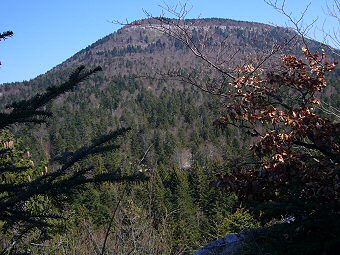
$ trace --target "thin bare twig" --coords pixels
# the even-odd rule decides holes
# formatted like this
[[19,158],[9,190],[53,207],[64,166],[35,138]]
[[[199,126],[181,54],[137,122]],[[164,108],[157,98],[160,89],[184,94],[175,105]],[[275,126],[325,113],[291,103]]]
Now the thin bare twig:
[[113,224],[114,223],[114,219],[118,210],[119,206],[125,195],[126,189],[127,188],[125,188],[122,195],[121,195],[119,200],[113,212],[109,223],[107,229],[105,236],[101,253],[101,255],[104,255],[107,241]]

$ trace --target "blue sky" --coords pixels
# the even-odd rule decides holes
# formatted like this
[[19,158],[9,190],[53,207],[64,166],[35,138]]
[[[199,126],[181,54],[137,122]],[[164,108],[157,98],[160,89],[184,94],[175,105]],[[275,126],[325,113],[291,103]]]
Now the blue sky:
[[[12,38],[0,43],[0,60],[3,64],[0,68],[0,83],[27,80],[31,79],[47,71],[97,40],[117,30],[119,26],[109,22],[113,20],[131,21],[145,17],[143,9],[155,15],[159,15],[162,9],[160,5],[168,4],[173,5],[179,2],[171,0],[166,1],[158,0],[123,0],[119,1],[113,0],[58,0],[54,1],[44,0],[1,0],[0,7],[1,11],[0,22],[0,32],[12,30],[16,35]],[[288,20],[270,7],[262,0],[192,0],[187,3],[193,6],[189,18],[204,17],[210,17],[229,18],[239,20],[255,21],[277,25],[289,25]],[[331,29],[335,24],[330,18],[325,15],[326,7],[326,0],[286,0],[286,8],[294,17],[298,17],[307,5],[312,2],[306,15],[306,23],[310,23],[314,19],[318,18],[317,26],[325,25],[326,29]],[[313,30],[312,36],[322,40],[322,33]]]

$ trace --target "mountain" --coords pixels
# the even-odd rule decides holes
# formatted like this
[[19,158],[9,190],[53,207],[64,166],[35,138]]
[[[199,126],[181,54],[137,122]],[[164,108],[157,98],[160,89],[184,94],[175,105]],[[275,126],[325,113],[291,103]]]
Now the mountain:
[[[4,84],[0,86],[1,107],[19,99],[31,97],[38,92],[66,80],[72,71],[80,65],[90,68],[100,65],[104,71],[90,78],[74,91],[64,95],[48,106],[54,114],[48,125],[36,127],[14,127],[14,131],[31,149],[36,160],[48,161],[66,152],[75,150],[98,135],[122,126],[127,126],[132,128],[122,150],[89,159],[99,170],[109,168],[110,164],[119,165],[124,172],[135,171],[136,165],[151,175],[151,181],[129,189],[117,219],[115,231],[108,244],[116,254],[127,254],[131,247],[136,249],[134,254],[188,254],[215,238],[225,234],[225,219],[238,205],[236,196],[210,187],[217,175],[230,170],[230,163],[234,160],[239,160],[239,156],[250,157],[247,144],[237,129],[218,130],[213,125],[214,120],[221,115],[224,103],[220,97],[208,94],[167,75],[180,69],[184,72],[197,72],[203,80],[214,75],[182,42],[161,32],[159,22],[149,19],[134,22],[99,40],[46,73],[30,81],[20,83]],[[232,70],[245,64],[259,64],[272,50],[274,45],[284,46],[267,61],[263,67],[273,66],[282,54],[290,52],[300,54],[303,44],[300,37],[293,30],[258,23],[219,19],[197,19],[185,21],[184,25],[191,34],[192,41],[201,47],[205,54],[210,57],[217,56],[220,63],[226,63],[225,68]],[[122,187],[104,185],[100,187],[89,186],[86,192],[76,197],[74,207],[68,209],[74,220],[62,237],[70,245],[62,248],[80,254],[93,254],[97,243],[101,243],[102,237],[113,210],[122,193]],[[308,41],[312,50],[319,48],[320,42]],[[38,254],[49,253],[41,248]],[[136,164],[143,158],[142,166]],[[290,44],[285,46],[290,39]]]
[[[191,87],[175,80],[168,81],[151,78],[178,68],[185,69],[189,66],[202,71],[202,65],[187,47],[180,40],[167,36],[159,30],[159,22],[149,19],[134,22],[99,40],[46,73],[28,82],[0,85],[1,105],[5,105],[16,99],[29,97],[51,85],[55,85],[67,79],[70,73],[81,64],[89,68],[100,65],[103,69],[102,73],[90,79],[76,91],[59,99],[53,104],[53,108],[60,112],[61,120],[73,115],[72,121],[57,121],[59,113],[55,113],[55,120],[59,123],[51,126],[58,128],[52,132],[59,134],[63,129],[78,133],[78,125],[73,124],[67,128],[68,124],[78,122],[86,131],[82,135],[88,140],[93,137],[95,128],[89,129],[85,122],[83,114],[89,118],[96,116],[91,125],[105,126],[100,123],[115,123],[111,128],[117,127],[118,123],[137,127],[146,122],[154,128],[172,129],[175,136],[178,128],[184,128],[186,134],[191,133],[192,121],[197,121],[197,117],[200,107],[207,111],[205,123],[207,129],[212,129],[211,122],[218,116],[219,106],[218,100],[195,90]],[[208,56],[220,50],[221,60],[226,61],[230,70],[242,65],[261,62],[262,58],[270,52],[274,44],[282,45],[297,34],[289,29],[257,23],[237,21],[225,19],[200,19],[196,20],[187,20],[185,24],[192,34],[193,42],[205,41],[205,51]],[[44,147],[50,158],[62,150],[51,138],[46,139]],[[293,49],[282,48],[290,51],[299,52],[303,44],[296,38],[289,46],[294,45]],[[277,52],[267,64],[273,63],[283,52]],[[316,48],[320,44],[311,41],[312,47]],[[69,137],[65,140],[72,141],[76,145],[77,141]],[[202,126],[202,124],[195,123],[195,126]]]
[[[127,75],[143,73],[160,65],[160,69],[179,63],[184,66],[193,61],[193,56],[183,43],[175,39],[163,34],[157,28],[158,24],[152,19],[147,19],[140,21],[136,21],[101,39],[76,54],[46,73],[30,81],[30,86],[35,87],[45,87],[49,85],[43,82],[49,83],[61,79],[59,76],[82,64],[88,67],[99,65],[104,68],[103,79],[110,80],[116,75]],[[284,45],[286,41],[295,36],[297,37],[288,45],[281,50],[277,55],[281,55],[284,52],[289,52],[300,53],[303,45],[301,40],[294,31],[290,29],[252,22],[248,22],[214,18],[212,19],[198,19],[186,21],[186,26],[191,29],[193,42],[206,41],[205,47],[212,51],[223,46],[225,51],[223,57],[225,60],[231,58],[228,62],[230,68],[244,64],[256,63],[260,57],[268,53],[272,50],[273,45]],[[320,43],[313,41],[309,41],[311,50],[320,48]],[[19,83],[14,83],[6,90],[15,90],[16,86],[23,86]]]

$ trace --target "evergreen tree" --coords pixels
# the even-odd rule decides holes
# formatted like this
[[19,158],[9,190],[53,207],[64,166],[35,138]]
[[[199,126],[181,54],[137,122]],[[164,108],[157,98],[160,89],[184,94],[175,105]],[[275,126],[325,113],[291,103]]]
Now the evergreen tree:
[[[1,174],[0,189],[0,220],[3,234],[11,236],[11,240],[3,252],[16,253],[20,250],[20,241],[31,233],[36,233],[32,236],[43,240],[48,237],[48,232],[55,227],[55,220],[63,219],[65,215],[59,210],[66,202],[70,202],[73,194],[83,188],[86,183],[117,182],[134,182],[147,179],[144,175],[140,173],[125,175],[117,168],[107,167],[105,172],[101,164],[97,167],[83,163],[88,158],[119,149],[119,138],[125,135],[129,128],[121,128],[98,137],[88,144],[72,152],[65,152],[55,159],[54,163],[36,163],[31,159],[29,151],[23,150],[22,143],[11,134],[9,130],[13,125],[30,123],[34,125],[45,123],[53,115],[47,109],[48,104],[66,92],[71,91],[89,77],[102,70],[99,67],[86,71],[84,66],[80,66],[70,76],[68,81],[58,86],[51,86],[47,88],[45,93],[38,94],[29,99],[15,102],[8,106],[6,111],[0,112],[0,170]],[[12,35],[11,31],[0,34],[0,41]]]

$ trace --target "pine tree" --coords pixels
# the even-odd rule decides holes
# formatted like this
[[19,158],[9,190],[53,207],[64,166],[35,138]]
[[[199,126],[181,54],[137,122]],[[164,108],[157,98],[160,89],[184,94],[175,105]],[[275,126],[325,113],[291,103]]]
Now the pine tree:
[[[120,145],[119,138],[125,135],[130,129],[126,128],[121,128],[98,137],[88,144],[75,151],[61,154],[48,164],[36,163],[31,159],[30,152],[24,150],[20,139],[14,137],[9,130],[14,125],[20,124],[25,125],[29,123],[34,125],[46,123],[53,114],[46,109],[49,103],[66,92],[74,90],[79,84],[102,70],[100,66],[90,70],[85,70],[85,66],[81,66],[72,73],[67,81],[61,85],[48,87],[44,93],[38,94],[27,100],[18,101],[8,105],[6,110],[0,113],[0,170],[1,174],[0,187],[0,220],[3,234],[10,236],[12,240],[3,252],[18,252],[19,242],[30,234],[43,240],[48,238],[48,232],[56,228],[54,224],[65,217],[59,209],[66,203],[70,202],[73,194],[79,191],[89,183],[116,182],[135,182],[147,179],[142,173],[127,175],[122,175],[119,168],[106,166],[106,170],[97,171],[96,166],[88,165],[83,161],[90,157],[119,149]],[[11,31],[0,34],[0,42],[13,34]],[[59,165],[54,169],[50,166]]]

